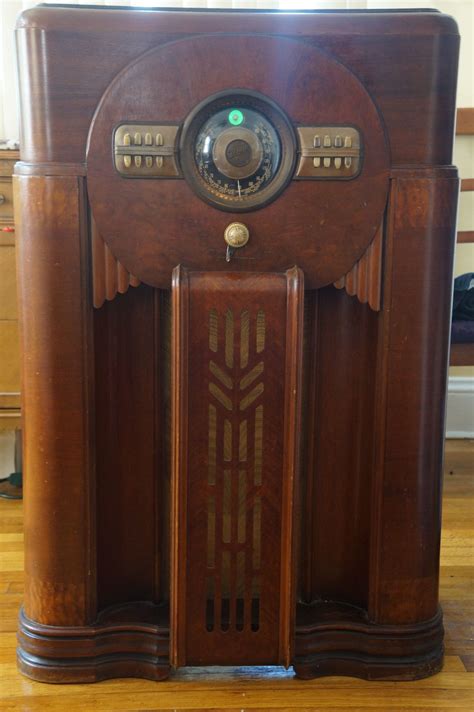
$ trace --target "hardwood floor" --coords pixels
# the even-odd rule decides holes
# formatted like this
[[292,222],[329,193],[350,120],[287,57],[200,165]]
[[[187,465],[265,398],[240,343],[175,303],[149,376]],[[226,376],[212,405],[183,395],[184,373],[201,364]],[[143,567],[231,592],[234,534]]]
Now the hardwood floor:
[[279,668],[197,669],[181,670],[169,681],[158,683],[141,680],[115,680],[89,685],[68,685],[56,686],[33,682],[17,673],[15,659],[15,634],[17,613],[22,599],[22,502],[0,500],[0,711],[7,712],[93,711],[164,710],[260,710],[285,712],[296,710],[366,711],[417,712],[424,710],[443,712],[474,709],[473,575],[474,571],[473,542],[474,518],[474,441],[448,441],[446,447],[441,580],[441,599],[445,616],[446,638],[446,659],[443,671],[434,677],[410,683],[367,682],[350,678],[334,677],[305,682],[294,679],[292,672]]

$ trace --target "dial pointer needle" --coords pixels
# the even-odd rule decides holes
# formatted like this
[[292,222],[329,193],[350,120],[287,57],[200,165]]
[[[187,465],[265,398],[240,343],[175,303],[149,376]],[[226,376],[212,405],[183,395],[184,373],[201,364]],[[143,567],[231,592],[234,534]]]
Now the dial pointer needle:
[[237,182],[239,198],[241,198],[241,191],[240,182],[238,179]]

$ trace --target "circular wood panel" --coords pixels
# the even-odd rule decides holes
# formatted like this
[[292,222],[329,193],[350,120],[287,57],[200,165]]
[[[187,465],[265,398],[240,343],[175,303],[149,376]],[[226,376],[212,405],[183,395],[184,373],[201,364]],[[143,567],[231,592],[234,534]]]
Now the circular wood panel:
[[[172,270],[178,263],[197,270],[282,271],[296,264],[305,272],[306,285],[315,288],[334,282],[351,268],[368,247],[381,221],[387,197],[389,157],[383,127],[375,105],[361,83],[346,67],[307,43],[282,38],[244,35],[209,35],[179,40],[154,49],[123,69],[106,90],[91,125],[87,160],[88,188],[92,212],[100,233],[122,265],[143,281],[157,287],[169,287]],[[278,104],[295,125],[354,126],[361,132],[364,155],[361,173],[353,180],[293,180],[274,202],[249,214],[224,212],[201,201],[184,179],[127,179],[115,172],[111,136],[119,123],[183,123],[190,112],[208,96],[232,89],[259,92]],[[251,234],[248,244],[234,255],[230,264],[225,261],[225,226],[237,220],[246,224]]]

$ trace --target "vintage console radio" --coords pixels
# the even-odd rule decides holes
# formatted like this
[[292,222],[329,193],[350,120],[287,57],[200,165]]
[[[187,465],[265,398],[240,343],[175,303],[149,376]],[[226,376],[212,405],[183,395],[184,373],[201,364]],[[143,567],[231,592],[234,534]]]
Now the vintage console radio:
[[434,673],[442,665],[442,618],[438,603],[441,471],[452,265],[458,180],[451,163],[458,42],[456,23],[436,11],[390,12],[143,11],[42,6],[21,15],[17,30],[23,127],[21,160],[16,167],[19,293],[21,302],[25,436],[25,603],[20,618],[18,659],[21,671],[44,682],[90,681],[116,676],[167,677],[171,668],[186,665],[292,665],[300,677],[345,673],[368,678],[409,679]]

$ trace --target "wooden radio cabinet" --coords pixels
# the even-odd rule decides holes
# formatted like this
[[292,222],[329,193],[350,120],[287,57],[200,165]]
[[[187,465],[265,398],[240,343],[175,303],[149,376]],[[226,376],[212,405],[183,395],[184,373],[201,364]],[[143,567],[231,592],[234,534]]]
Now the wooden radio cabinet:
[[453,20],[435,11],[363,12],[139,11],[42,6],[22,14],[17,29],[22,115],[21,160],[15,169],[25,442],[25,603],[20,616],[18,660],[21,671],[43,682],[91,681],[118,676],[167,677],[172,667],[191,665],[293,665],[298,677],[345,673],[371,679],[411,679],[435,673],[442,665],[443,633],[438,597],[441,474],[453,254],[458,178],[451,163],[459,34]]

